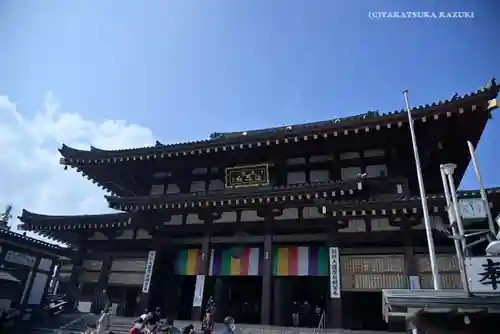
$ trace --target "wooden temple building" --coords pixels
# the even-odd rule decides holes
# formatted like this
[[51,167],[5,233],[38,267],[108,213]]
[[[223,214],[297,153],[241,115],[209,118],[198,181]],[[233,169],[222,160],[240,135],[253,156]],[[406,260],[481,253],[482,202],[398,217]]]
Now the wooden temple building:
[[67,249],[26,236],[26,233],[22,234],[10,231],[10,226],[7,224],[10,217],[10,208],[6,212],[0,215],[0,310],[7,310],[9,316],[13,313],[29,310],[35,312],[42,310],[44,305],[45,299],[48,293],[53,276],[54,268],[61,259],[72,259],[72,251]]
[[[123,150],[76,149],[63,145],[61,164],[74,169],[111,194],[105,198],[117,213],[97,215],[55,216],[22,211],[22,229],[72,245],[77,254],[71,263],[61,267],[61,275],[69,275],[81,309],[88,308],[99,292],[105,291],[119,314],[131,316],[148,308],[161,307],[163,313],[182,319],[199,317],[210,296],[216,301],[218,316],[233,315],[238,322],[284,325],[292,324],[292,303],[297,302],[302,312],[301,324],[315,327],[315,320],[308,311],[318,306],[326,311],[329,327],[383,329],[381,289],[429,288],[432,283],[407,114],[402,110],[384,114],[374,110],[360,115],[321,122],[230,133],[214,133],[206,140]],[[476,146],[496,104],[499,87],[493,80],[478,91],[412,109],[432,221],[447,223],[439,165],[450,162],[457,164],[456,183],[460,182],[470,160],[466,140]],[[449,289],[461,288],[461,282],[452,243],[436,230],[435,240],[443,286]],[[495,212],[500,211],[500,190],[489,189],[490,202]],[[459,193],[464,200],[479,197],[479,192]]]

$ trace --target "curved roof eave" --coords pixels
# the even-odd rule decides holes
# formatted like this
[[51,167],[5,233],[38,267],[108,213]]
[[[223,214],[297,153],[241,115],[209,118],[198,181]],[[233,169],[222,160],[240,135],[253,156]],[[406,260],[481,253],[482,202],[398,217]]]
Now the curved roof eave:
[[78,215],[49,215],[43,214],[33,213],[27,210],[23,209],[21,215],[17,217],[21,222],[36,221],[71,221],[75,220],[82,221],[111,221],[126,220],[130,218],[130,213],[121,212],[115,213],[100,214]]
[[57,245],[49,243],[44,241],[29,237],[23,234],[11,231],[5,230],[0,230],[0,238],[4,238],[8,240],[8,242],[12,242],[29,248],[32,247],[41,251],[50,253],[59,256],[70,256],[71,250],[66,248],[61,247]]
[[[271,139],[278,136],[280,137],[298,135],[311,132],[328,130],[341,129],[361,124],[381,124],[401,118],[406,119],[405,109],[382,114],[377,111],[371,111],[364,114],[320,122],[302,124],[258,130],[213,134],[211,139],[181,143],[164,145],[157,141],[155,145],[147,147],[116,150],[104,150],[93,147],[89,150],[84,150],[73,148],[63,144],[59,151],[64,158],[81,159],[97,159],[104,158],[108,159],[119,158],[127,155],[136,154],[141,155],[166,153],[171,152],[177,152],[181,150],[196,150],[204,148],[218,147],[222,145],[226,145],[237,144],[249,141]],[[488,100],[496,97],[499,91],[499,87],[496,83],[495,79],[491,79],[484,87],[474,92],[459,96],[456,94],[450,99],[440,101],[431,105],[427,104],[412,108],[412,111],[421,114],[433,113],[455,104],[465,103],[469,100],[476,98],[480,98]],[[68,164],[66,161],[62,161],[63,164]]]

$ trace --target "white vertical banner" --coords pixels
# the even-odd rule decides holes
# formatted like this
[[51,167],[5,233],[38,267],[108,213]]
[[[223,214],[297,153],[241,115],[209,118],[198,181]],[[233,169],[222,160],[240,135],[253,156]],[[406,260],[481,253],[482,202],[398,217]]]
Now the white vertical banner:
[[334,299],[335,298],[341,298],[340,283],[340,275],[339,252],[339,247],[329,247],[329,262],[330,284],[330,298]]
[[149,251],[148,256],[144,277],[142,291],[144,293],[149,293],[151,281],[155,260],[156,255],[156,251]]
[[195,290],[193,298],[193,302],[192,306],[195,307],[200,307],[202,306],[204,290],[205,282],[205,275],[197,275],[196,280]]

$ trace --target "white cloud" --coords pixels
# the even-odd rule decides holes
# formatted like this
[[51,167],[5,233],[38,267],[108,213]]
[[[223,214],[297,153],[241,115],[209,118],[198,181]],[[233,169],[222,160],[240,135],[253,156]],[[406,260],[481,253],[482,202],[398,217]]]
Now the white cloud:
[[[23,208],[36,213],[55,214],[83,214],[102,213],[110,211],[103,196],[105,192],[73,169],[65,171],[59,163],[60,155],[58,151],[62,143],[75,147],[88,149],[90,145],[105,149],[118,149],[144,146],[154,144],[153,133],[147,128],[120,120],[86,120],[80,114],[62,111],[51,94],[47,94],[42,109],[33,116],[18,109],[15,104],[6,96],[0,96],[0,213],[8,203],[13,205],[13,216],[18,216]],[[18,219],[12,219],[13,230],[17,229]]]

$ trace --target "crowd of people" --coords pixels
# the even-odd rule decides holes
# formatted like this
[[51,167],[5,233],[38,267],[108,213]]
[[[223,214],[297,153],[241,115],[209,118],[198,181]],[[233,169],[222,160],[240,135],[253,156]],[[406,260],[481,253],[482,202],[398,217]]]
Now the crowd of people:
[[[155,312],[145,312],[134,321],[128,333],[129,334],[192,334],[196,333],[195,327],[191,324],[182,329],[182,330],[175,326],[173,318],[169,317],[165,319],[161,319],[161,313],[159,308],[156,308]],[[111,330],[110,308],[107,305],[102,311],[96,323],[88,324],[85,334],[113,334]],[[214,317],[216,310],[215,303],[210,299],[206,308],[205,314],[202,321],[200,330],[204,334],[211,334],[216,332],[216,327]],[[235,320],[231,317],[226,317],[218,334],[230,334],[234,333],[235,327]]]

